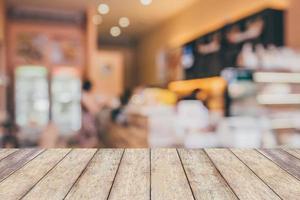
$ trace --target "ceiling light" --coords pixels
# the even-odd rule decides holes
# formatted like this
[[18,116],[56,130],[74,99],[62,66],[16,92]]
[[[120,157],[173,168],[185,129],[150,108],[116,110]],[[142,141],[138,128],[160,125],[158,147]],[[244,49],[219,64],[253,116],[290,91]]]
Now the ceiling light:
[[152,2],[152,0],[140,0],[141,4],[142,4],[146,6],[151,4]]
[[110,32],[113,37],[118,37],[121,33],[121,29],[117,26],[115,26],[111,28],[110,31]]
[[94,15],[92,20],[95,25],[97,25],[101,24],[103,20],[101,16],[99,15]]
[[99,13],[104,15],[109,13],[110,9],[108,5],[106,4],[100,4],[98,7],[98,11]]
[[128,18],[127,17],[123,17],[119,19],[119,25],[124,28],[128,27],[130,24],[130,22]]

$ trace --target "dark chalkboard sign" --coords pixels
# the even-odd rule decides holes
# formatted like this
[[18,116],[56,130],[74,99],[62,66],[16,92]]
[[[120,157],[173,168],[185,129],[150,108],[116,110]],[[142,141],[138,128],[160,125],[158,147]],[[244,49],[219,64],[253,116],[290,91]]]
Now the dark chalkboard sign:
[[[193,56],[193,61],[192,65],[185,69],[185,79],[192,79],[209,77],[214,76],[218,76],[223,69],[227,67],[237,67],[237,58],[244,44],[249,43],[253,45],[260,44],[267,46],[271,44],[278,46],[284,46],[284,11],[275,10],[271,9],[267,9],[253,15],[240,20],[231,24],[229,24],[219,29],[200,37],[195,40],[188,43],[183,47],[183,52],[193,53],[189,56]],[[188,48],[188,52],[184,50]]]

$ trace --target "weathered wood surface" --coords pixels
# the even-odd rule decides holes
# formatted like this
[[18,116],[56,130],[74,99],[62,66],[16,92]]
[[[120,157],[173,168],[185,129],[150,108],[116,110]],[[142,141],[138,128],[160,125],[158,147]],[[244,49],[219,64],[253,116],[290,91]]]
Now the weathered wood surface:
[[239,199],[281,199],[254,173],[237,157],[229,150],[219,149],[208,149],[206,151],[208,155],[212,160],[212,161],[231,187],[235,192]]
[[16,151],[2,159],[0,163],[0,181],[4,180],[6,178],[10,175],[16,170],[20,168],[26,164],[28,162],[34,158],[44,150],[36,149],[26,149],[24,150],[20,150]]
[[218,200],[227,199],[237,199],[237,198],[230,188],[226,182],[219,173],[203,150],[193,150],[179,149],[178,151],[182,161],[184,167],[186,171],[187,176],[195,195],[196,199],[220,199]]
[[67,199],[74,200],[79,199],[77,200],[86,199],[99,199],[97,200],[107,199],[111,187],[123,154],[124,150],[118,149],[119,150],[106,149],[102,149],[97,152],[95,156],[91,162],[87,167],[85,172],[75,185],[73,187],[66,198]]
[[95,149],[83,150],[78,149],[74,149],[57,165],[42,179],[24,196],[24,199],[37,199],[41,200],[45,199],[63,199],[84,170],[86,166],[94,155],[96,151]]
[[14,152],[18,150],[16,149],[1,149],[0,152],[0,160],[1,160],[9,155]]
[[296,149],[263,149],[259,150],[245,149],[124,149],[50,149],[43,150],[38,149],[0,149],[0,199],[10,200],[19,199],[80,199],[147,200],[152,199],[157,200],[198,199],[300,199],[300,151]]
[[281,149],[272,149],[274,150],[268,149],[259,150],[260,152],[275,163],[288,172],[300,180],[300,160],[296,157],[293,156],[287,152]]
[[176,149],[155,149],[151,151],[151,197],[156,200],[177,200],[183,199],[188,200],[193,199],[193,195],[180,160],[178,155]]
[[150,199],[150,157],[149,159],[150,152],[149,150],[135,149],[136,150],[131,149],[127,149],[124,153],[122,160],[120,163],[119,169],[112,187],[109,197],[109,199],[116,200],[125,200],[129,199],[134,200],[146,200]]
[[5,180],[0,183],[0,199],[12,200],[17,199],[21,197],[27,192],[47,173],[71,150],[69,149],[49,149],[42,153],[42,154],[22,168],[14,173],[9,178]]
[[261,154],[254,150],[232,150],[235,155],[241,159],[241,161],[245,163],[257,176],[275,192],[284,199],[295,199],[300,198],[300,182],[295,178],[282,169],[274,163],[266,158]]

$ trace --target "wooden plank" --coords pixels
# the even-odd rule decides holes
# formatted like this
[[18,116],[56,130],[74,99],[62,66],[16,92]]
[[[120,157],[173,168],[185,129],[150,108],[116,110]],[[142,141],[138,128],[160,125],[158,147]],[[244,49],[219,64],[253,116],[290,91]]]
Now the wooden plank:
[[83,171],[95,153],[97,149],[74,149],[54,168],[31,190],[25,195],[23,199],[37,199],[41,200],[45,199],[49,199],[50,196],[52,200],[59,199],[63,199],[71,188],[77,179]]
[[257,175],[274,191],[283,199],[298,199],[300,196],[300,182],[295,178],[279,167],[274,163],[264,156],[255,150],[241,150],[236,149],[231,151],[237,156]]
[[283,150],[287,152],[297,158],[300,159],[300,150],[299,149],[295,149],[285,148]]
[[6,157],[0,161],[0,182],[2,181],[14,172],[22,167],[28,162],[34,158],[44,150],[40,149],[23,149],[14,152]]
[[156,200],[183,200],[181,199],[189,200],[194,199],[193,195],[186,176],[176,150],[174,149],[152,149],[151,152],[151,197]]
[[264,183],[244,164],[236,157],[233,153],[226,149],[205,149],[206,152],[227,182],[234,191],[238,198],[247,200],[248,199],[254,199],[252,200],[261,199],[281,199]]
[[40,179],[60,161],[71,149],[49,149],[44,152],[38,156],[22,168],[0,183],[0,199],[10,200],[19,199],[37,183]]
[[108,199],[113,200],[128,200],[126,199],[135,200],[146,200],[150,199],[150,153],[148,149],[126,149],[121,162],[112,188]]
[[288,172],[294,176],[299,180],[300,180],[300,160],[285,151],[281,149],[263,149],[258,151],[260,152],[270,159],[275,163]]
[[75,200],[88,199],[96,199],[101,200],[107,199],[111,187],[121,159],[124,151],[123,149],[100,149],[95,156],[88,166],[85,172],[71,190],[65,199]]
[[6,157],[12,153],[18,150],[16,149],[1,149],[0,152],[0,160]]
[[220,199],[218,200],[227,199],[238,199],[221,176],[207,156],[203,150],[196,150],[178,149],[179,154],[181,158],[182,162],[196,199],[201,199],[205,200],[212,199]]

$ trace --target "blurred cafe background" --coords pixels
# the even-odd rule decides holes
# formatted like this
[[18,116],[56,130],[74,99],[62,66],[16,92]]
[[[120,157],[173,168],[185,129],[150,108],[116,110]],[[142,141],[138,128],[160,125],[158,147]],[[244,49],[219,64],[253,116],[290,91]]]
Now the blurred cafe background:
[[300,148],[300,0],[294,0],[37,0],[0,0],[0,147],[38,147],[127,148],[184,147],[189,148],[223,147],[260,148],[287,146]]

